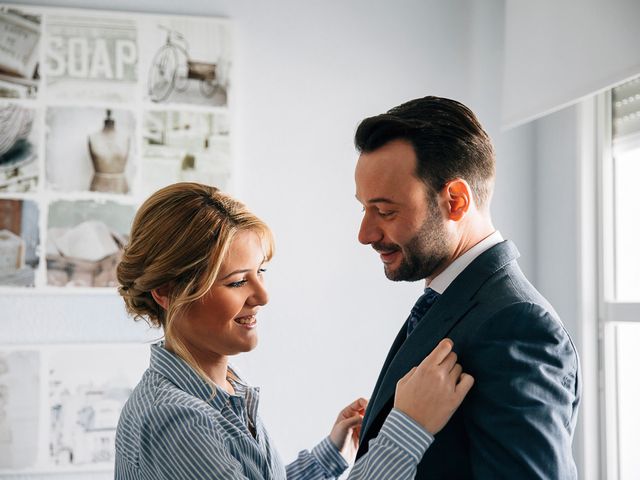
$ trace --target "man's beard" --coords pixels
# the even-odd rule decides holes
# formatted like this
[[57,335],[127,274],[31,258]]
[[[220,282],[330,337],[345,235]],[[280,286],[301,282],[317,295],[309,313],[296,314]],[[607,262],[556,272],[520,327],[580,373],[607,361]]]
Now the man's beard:
[[374,244],[373,247],[377,250],[386,251],[401,250],[402,258],[400,265],[392,270],[388,265],[384,266],[385,274],[390,281],[418,281],[431,276],[448,257],[448,252],[445,227],[440,218],[440,214],[437,205],[431,205],[429,213],[417,233],[403,246],[395,244],[386,245],[382,244]]

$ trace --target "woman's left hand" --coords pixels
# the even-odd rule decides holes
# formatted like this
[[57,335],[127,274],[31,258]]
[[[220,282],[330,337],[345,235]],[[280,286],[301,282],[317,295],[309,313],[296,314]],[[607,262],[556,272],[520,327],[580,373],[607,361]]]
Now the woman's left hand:
[[359,444],[359,440],[360,428],[368,401],[363,398],[359,398],[343,409],[339,414],[329,436],[331,441],[338,449],[347,462],[352,463],[355,457]]

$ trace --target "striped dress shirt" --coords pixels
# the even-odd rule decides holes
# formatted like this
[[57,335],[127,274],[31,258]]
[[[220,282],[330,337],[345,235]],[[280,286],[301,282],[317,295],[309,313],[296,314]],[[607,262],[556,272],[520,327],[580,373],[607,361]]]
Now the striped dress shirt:
[[[308,480],[337,478],[348,466],[338,450],[327,437],[310,451],[301,451],[295,461],[285,467],[271,441],[258,413],[259,389],[247,385],[241,380],[230,380],[236,393],[232,396],[219,387],[212,396],[210,386],[185,362],[160,344],[152,345],[150,366],[128,400],[121,414],[116,436],[115,480],[195,479],[254,480]],[[378,479],[402,480],[414,478],[418,462],[434,438],[406,415],[394,408],[367,453],[355,464],[349,476],[349,480]]]

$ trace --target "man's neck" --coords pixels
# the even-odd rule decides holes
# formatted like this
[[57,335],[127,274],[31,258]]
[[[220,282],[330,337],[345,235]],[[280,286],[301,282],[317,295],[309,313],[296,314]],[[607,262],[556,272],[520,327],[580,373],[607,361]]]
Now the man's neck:
[[476,230],[464,232],[463,233],[460,238],[449,261],[447,266],[490,235],[496,231],[490,221],[488,224],[483,226],[482,230]]
[[475,261],[478,256],[482,255],[485,251],[490,249],[504,240],[498,231],[494,231],[489,235],[472,246],[459,256],[437,275],[433,276],[426,280],[426,286],[431,288],[442,295],[449,286],[469,265]]
[[492,223],[490,218],[481,217],[476,222],[469,222],[461,232],[450,255],[430,276],[425,279],[427,286],[439,275],[443,272],[457,259],[469,250],[496,231]]

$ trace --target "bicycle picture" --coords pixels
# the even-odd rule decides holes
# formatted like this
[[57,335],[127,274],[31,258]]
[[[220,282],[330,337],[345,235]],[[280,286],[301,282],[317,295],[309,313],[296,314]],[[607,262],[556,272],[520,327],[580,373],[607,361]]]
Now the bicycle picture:
[[163,26],[158,27],[166,32],[166,42],[154,55],[149,72],[148,87],[150,99],[155,102],[161,102],[167,99],[173,91],[186,92],[190,80],[198,80],[200,92],[204,97],[210,98],[219,93],[226,93],[226,87],[221,80],[221,62],[211,63],[195,61],[190,58],[188,42],[180,32]]

